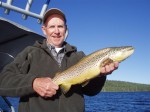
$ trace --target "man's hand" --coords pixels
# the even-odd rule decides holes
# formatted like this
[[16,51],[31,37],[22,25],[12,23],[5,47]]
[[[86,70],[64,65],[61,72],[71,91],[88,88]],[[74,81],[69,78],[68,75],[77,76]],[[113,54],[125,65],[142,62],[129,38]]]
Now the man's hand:
[[59,86],[53,83],[51,78],[47,77],[43,78],[36,78],[33,82],[33,88],[35,92],[36,92],[41,96],[46,98],[47,97],[51,97],[56,94],[56,93],[59,88]]
[[108,75],[112,73],[112,72],[118,68],[119,64],[119,62],[115,62],[113,63],[112,63],[101,68],[101,74],[99,75]]

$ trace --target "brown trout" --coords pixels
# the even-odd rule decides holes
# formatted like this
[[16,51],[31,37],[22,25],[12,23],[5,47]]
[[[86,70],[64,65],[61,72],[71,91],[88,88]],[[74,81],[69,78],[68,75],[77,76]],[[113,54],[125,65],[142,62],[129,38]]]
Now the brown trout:
[[124,60],[130,56],[134,51],[134,48],[131,46],[123,46],[121,47],[111,47],[102,49],[88,55],[83,58],[76,64],[72,66],[66,70],[60,73],[56,74],[57,75],[53,78],[53,82],[60,86],[61,90],[62,89],[64,94],[68,92],[70,89],[72,85],[80,84],[84,84],[84,87],[87,81],[89,81],[94,78],[100,75],[101,70],[101,66],[102,67],[106,65],[111,63],[112,62],[120,62]]

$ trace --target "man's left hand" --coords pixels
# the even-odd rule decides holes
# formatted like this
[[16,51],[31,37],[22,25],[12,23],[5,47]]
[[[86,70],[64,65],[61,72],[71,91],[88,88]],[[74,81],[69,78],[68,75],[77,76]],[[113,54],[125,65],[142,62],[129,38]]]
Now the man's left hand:
[[110,74],[119,67],[119,62],[112,62],[114,63],[110,63],[110,64],[105,66],[101,68],[101,71],[100,76],[105,75],[103,76],[108,75]]

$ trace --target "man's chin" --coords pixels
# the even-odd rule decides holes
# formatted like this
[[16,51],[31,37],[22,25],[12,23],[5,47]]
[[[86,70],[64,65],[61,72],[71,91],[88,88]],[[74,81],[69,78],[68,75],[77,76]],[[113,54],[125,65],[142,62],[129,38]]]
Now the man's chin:
[[62,43],[54,43],[54,46],[59,47],[63,46],[62,45]]

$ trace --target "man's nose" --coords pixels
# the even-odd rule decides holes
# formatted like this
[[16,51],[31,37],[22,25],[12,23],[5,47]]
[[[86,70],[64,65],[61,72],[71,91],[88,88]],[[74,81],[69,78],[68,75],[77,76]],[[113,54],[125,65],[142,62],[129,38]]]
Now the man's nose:
[[59,33],[59,28],[56,27],[54,31],[55,33]]

